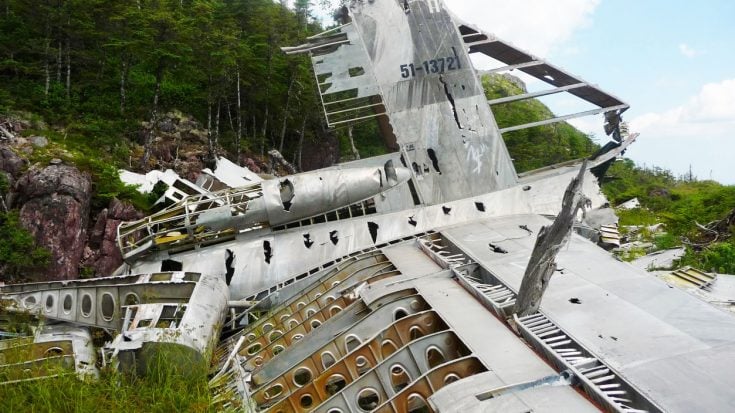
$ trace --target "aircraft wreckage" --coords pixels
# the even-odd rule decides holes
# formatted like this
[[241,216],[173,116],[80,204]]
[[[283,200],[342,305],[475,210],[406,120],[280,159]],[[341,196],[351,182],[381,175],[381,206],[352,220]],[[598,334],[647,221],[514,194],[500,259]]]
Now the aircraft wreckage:
[[[145,219],[120,225],[118,242],[126,262],[113,276],[98,279],[3,286],[0,293],[6,311],[32,312],[47,321],[34,336],[0,340],[0,369],[14,381],[49,377],[48,362],[79,375],[95,375],[102,364],[144,373],[149,355],[176,348],[212,366],[211,386],[215,409],[275,412],[324,412],[591,411],[644,412],[732,411],[735,407],[735,319],[725,311],[614,258],[609,253],[575,231],[614,239],[609,226],[588,225],[588,219],[608,205],[596,181],[635,137],[620,132],[621,115],[629,106],[614,96],[453,16],[440,0],[355,1],[341,11],[342,25],[308,39],[304,45],[282,48],[287,54],[306,53],[311,58],[327,122],[333,128],[374,117],[393,153],[265,181],[220,159],[219,167],[202,175],[198,185],[169,175],[168,206]],[[590,159],[517,174],[501,137],[504,132],[602,112],[611,141]],[[499,129],[493,117],[492,106],[557,93],[568,93],[594,106],[595,110]],[[469,55],[484,54],[503,64],[493,72],[516,70],[551,85],[548,90],[487,101]],[[115,339],[99,350],[90,346],[90,326],[118,332]],[[32,359],[13,360],[10,349],[31,348]]]

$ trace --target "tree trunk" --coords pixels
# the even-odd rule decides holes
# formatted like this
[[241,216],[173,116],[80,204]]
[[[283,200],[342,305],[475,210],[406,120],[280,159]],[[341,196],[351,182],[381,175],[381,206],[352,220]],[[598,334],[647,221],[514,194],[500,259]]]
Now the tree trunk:
[[297,153],[297,157],[296,161],[297,167],[299,171],[303,171],[302,166],[302,155],[303,143],[307,118],[308,117],[304,116],[302,122],[299,139]]
[[208,97],[207,106],[207,132],[208,144],[209,154],[210,158],[214,158],[213,132],[212,129],[212,109],[211,98]]
[[582,185],[587,162],[582,164],[579,174],[571,181],[564,194],[561,209],[551,226],[545,226],[540,229],[534,248],[525,271],[514,308],[514,312],[520,317],[536,313],[539,309],[543,294],[556,268],[556,256],[560,250],[568,241],[577,212],[584,204],[586,199],[582,192]]
[[268,105],[266,103],[265,113],[262,132],[261,139],[261,157],[264,156],[265,150],[265,141],[267,130],[269,111]]
[[120,112],[122,116],[125,112],[126,98],[126,83],[129,69],[129,65],[127,57],[123,56],[122,62],[122,66],[120,84]]
[[354,143],[353,136],[353,125],[349,125],[348,130],[348,135],[349,141],[351,148],[352,153],[355,160],[359,160],[360,156],[358,151]]
[[240,148],[242,133],[242,121],[241,106],[240,71],[238,65],[237,70],[237,77],[236,81],[237,87],[237,120],[236,143],[235,147],[236,155],[236,164],[241,167],[240,158]]
[[141,167],[145,170],[151,155],[153,140],[157,128],[158,108],[159,98],[163,73],[163,65],[159,62],[156,72],[156,80],[153,104],[153,107],[151,113],[151,119],[144,143],[144,154],[141,160]]
[[295,82],[295,75],[296,74],[292,73],[291,81],[290,81],[287,93],[287,98],[285,106],[282,125],[279,145],[278,150],[282,154],[284,145],[287,123],[289,113],[289,109],[291,97],[292,89]]
[[228,118],[230,127],[232,132],[235,133],[235,129],[232,117],[231,108],[231,104],[230,106],[229,101],[226,97],[225,99],[225,101],[227,108]]
[[217,106],[215,122],[215,132],[214,137],[215,147],[219,146],[218,145],[219,140],[220,122],[220,117],[221,99],[218,98],[217,102]]
[[70,98],[71,72],[70,55],[70,40],[67,36],[66,41],[66,99],[69,100]]
[[57,72],[56,70],[56,82],[61,85],[61,72],[63,64],[62,50],[63,50],[62,42],[60,39],[58,42],[57,54],[56,65]]
[[[46,98],[48,98],[50,86],[49,52],[50,46],[50,40],[48,37],[45,40],[44,55],[44,62],[45,80],[45,84],[44,93]],[[48,24],[47,22],[47,34],[48,32]]]

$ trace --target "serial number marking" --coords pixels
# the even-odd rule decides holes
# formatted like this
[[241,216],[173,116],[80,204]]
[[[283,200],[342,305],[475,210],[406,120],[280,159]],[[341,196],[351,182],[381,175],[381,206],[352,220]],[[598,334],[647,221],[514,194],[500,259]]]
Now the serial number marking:
[[447,71],[451,71],[461,69],[461,64],[457,55],[427,60],[418,65],[410,63],[400,65],[400,69],[401,77],[405,79],[411,77],[415,77],[417,72],[425,71],[427,73],[444,73]]

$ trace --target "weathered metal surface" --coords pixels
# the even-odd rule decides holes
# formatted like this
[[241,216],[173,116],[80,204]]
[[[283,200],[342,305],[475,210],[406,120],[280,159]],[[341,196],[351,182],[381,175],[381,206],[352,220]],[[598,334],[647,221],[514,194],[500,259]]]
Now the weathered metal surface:
[[32,337],[12,339],[0,341],[0,386],[25,381],[51,378],[68,374],[76,374],[82,379],[96,378],[99,374],[96,366],[97,354],[92,343],[91,334],[87,328],[64,325],[50,325],[39,328]]
[[[561,209],[551,225],[541,227],[538,233],[535,244],[530,256],[518,294],[513,312],[521,316],[526,316],[537,312],[550,278],[557,268],[556,256],[568,240],[578,212],[587,201],[581,191],[586,163],[584,162],[578,175],[571,180],[564,194]],[[497,253],[499,247],[491,245]]]
[[[557,261],[562,270],[552,277],[540,309],[552,321],[603,362],[623,380],[665,411],[728,410],[733,402],[730,390],[734,384],[732,356],[735,346],[735,323],[730,315],[681,291],[670,287],[640,270],[619,261],[587,241],[573,235],[569,244],[558,254]],[[545,219],[532,216],[497,217],[478,225],[459,227],[442,231],[442,235],[463,250],[510,288],[517,292],[532,243],[530,238],[519,238],[518,225],[526,225],[533,231],[548,223]],[[484,240],[493,236],[509,253],[499,254],[489,251]]]
[[[166,199],[175,204],[152,218],[122,227],[119,241],[128,262],[119,273],[142,273],[170,294],[146,301],[124,303],[140,279],[128,276],[68,284],[49,283],[4,287],[0,292],[20,309],[43,313],[47,297],[52,297],[51,313],[73,291],[88,291],[95,299],[108,293],[120,307],[109,313],[95,300],[95,322],[123,331],[103,354],[117,354],[120,364],[135,363],[130,356],[150,343],[183,346],[203,359],[213,354],[211,386],[216,408],[275,412],[342,411],[588,411],[599,408],[615,411],[657,411],[732,411],[735,323],[730,315],[611,258],[604,250],[576,236],[557,254],[558,271],[552,276],[539,314],[517,321],[522,340],[507,322],[539,228],[549,222],[539,215],[558,215],[565,187],[581,168],[578,160],[516,175],[467,52],[482,51],[513,67],[553,85],[553,89],[491,102],[496,105],[553,93],[567,92],[598,106],[606,115],[606,130],[613,138],[587,166],[582,191],[589,200],[583,210],[590,215],[607,203],[594,176],[637,138],[620,132],[620,116],[628,104],[580,79],[455,19],[440,0],[416,0],[408,2],[350,2],[345,16],[347,24],[308,39],[308,43],[288,52],[310,52],[328,124],[338,126],[376,116],[387,144],[397,152],[307,173],[260,182],[229,166],[217,169],[197,185],[167,177],[171,187]],[[200,281],[160,282],[151,279],[178,268],[202,275]],[[226,337],[215,349],[213,342],[227,319]],[[84,323],[75,315],[64,322]]]

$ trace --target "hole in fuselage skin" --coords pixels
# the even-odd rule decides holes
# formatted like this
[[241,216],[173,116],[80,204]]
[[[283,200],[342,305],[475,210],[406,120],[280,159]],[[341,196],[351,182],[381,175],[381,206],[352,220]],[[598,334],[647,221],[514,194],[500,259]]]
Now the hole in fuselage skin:
[[442,209],[445,215],[449,215],[451,211],[451,208],[450,207],[442,206]]
[[329,232],[330,241],[336,246],[339,240],[338,235],[338,231],[336,230]]
[[183,267],[182,263],[174,260],[166,259],[162,261],[161,266],[161,271],[182,271]]
[[226,256],[225,260],[226,272],[226,284],[229,286],[234,275],[235,268],[234,268],[233,264],[235,256],[232,250],[226,248],[225,256]]
[[414,216],[411,216],[410,218],[409,216],[408,223],[414,227],[417,226],[417,222],[414,218]]
[[378,233],[379,225],[373,222],[368,222],[367,224],[370,235],[373,242],[374,243],[376,242]]
[[285,211],[289,211],[292,205],[292,201],[295,195],[293,185],[290,180],[286,179],[281,181],[279,187],[280,195],[283,207]]
[[271,245],[269,241],[264,241],[263,244],[264,253],[265,261],[269,264],[272,257],[272,252]]
[[475,206],[477,210],[481,212],[485,212],[485,208],[484,203],[480,202],[475,202]]
[[489,247],[493,252],[498,253],[504,254],[508,253],[508,251],[499,246],[489,243]]
[[440,170],[437,156],[434,150],[430,148],[428,150],[427,148],[427,153],[434,169],[437,173],[441,174],[441,170]]
[[304,245],[305,245],[307,249],[312,247],[311,246],[315,243],[313,242],[315,241],[311,240],[310,234],[306,233],[308,234],[303,234],[304,241]]

